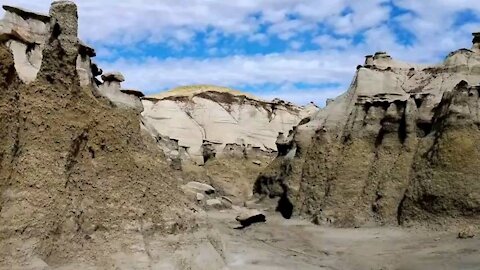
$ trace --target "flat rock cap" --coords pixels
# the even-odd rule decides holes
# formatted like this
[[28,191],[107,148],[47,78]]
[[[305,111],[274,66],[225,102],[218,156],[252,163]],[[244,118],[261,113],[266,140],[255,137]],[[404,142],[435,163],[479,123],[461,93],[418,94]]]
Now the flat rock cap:
[[476,44],[480,43],[480,32],[474,32],[473,34],[472,32],[473,38],[473,43]]
[[40,13],[31,11],[26,9],[13,6],[6,5],[2,5],[3,9],[8,12],[14,13],[26,19],[26,18],[30,18],[38,20],[46,23],[50,21],[50,16]]
[[87,44],[81,40],[79,42],[79,50],[81,54],[83,54],[87,55],[91,57],[95,57],[96,55],[95,49],[91,46]]
[[51,5],[54,6],[71,5],[72,5],[76,6],[75,2],[67,0],[55,0],[57,1],[53,1]]
[[140,98],[145,96],[141,91],[132,89],[121,89],[120,91],[123,93],[130,95],[132,95]]
[[106,73],[101,76],[102,80],[105,81],[109,81],[109,82],[113,81],[120,82],[124,82],[125,80],[124,76],[119,72],[109,72],[111,73]]

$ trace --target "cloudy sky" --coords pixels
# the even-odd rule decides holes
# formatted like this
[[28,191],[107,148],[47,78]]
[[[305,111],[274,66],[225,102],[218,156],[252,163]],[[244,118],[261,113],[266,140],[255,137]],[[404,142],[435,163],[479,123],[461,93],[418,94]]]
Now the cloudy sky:
[[[96,48],[97,52],[96,60],[105,71],[119,70],[127,77],[125,86],[140,89],[147,93],[159,92],[179,85],[200,84],[212,84],[232,87],[252,93],[267,99],[278,97],[302,104],[312,101],[322,104],[326,98],[334,97],[347,89],[357,65],[363,63],[365,55],[381,50],[389,52],[394,58],[423,63],[435,63],[441,61],[447,53],[458,48],[471,47],[471,32],[480,31],[480,5],[476,0],[268,0],[78,0],[81,38]],[[3,0],[4,3],[47,13],[51,0]]]

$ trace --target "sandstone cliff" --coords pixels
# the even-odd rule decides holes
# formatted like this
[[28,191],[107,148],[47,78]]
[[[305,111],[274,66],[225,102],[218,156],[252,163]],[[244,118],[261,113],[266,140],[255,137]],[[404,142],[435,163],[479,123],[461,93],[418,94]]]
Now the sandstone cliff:
[[478,220],[480,211],[480,178],[476,161],[480,152],[477,140],[479,132],[479,103],[477,86],[480,82],[480,55],[478,34],[475,34],[473,49],[463,49],[450,53],[443,63],[434,66],[409,64],[394,60],[383,51],[366,57],[365,65],[359,66],[350,89],[312,117],[310,122],[298,126],[290,136],[281,136],[277,141],[279,155],[269,167],[258,178],[254,190],[257,194],[280,197],[279,208],[288,218],[293,211],[313,217],[314,222],[339,226],[360,226],[378,224],[404,224],[419,223],[446,226]]
[[205,85],[199,86],[181,87],[161,94],[143,98],[143,104],[145,108],[143,115],[146,124],[152,130],[162,136],[177,140],[180,147],[198,164],[203,164],[210,154],[219,155],[225,152],[233,151],[243,147],[245,151],[263,151],[267,153],[276,152],[275,140],[279,132],[287,133],[304,118],[315,112],[318,108],[312,104],[304,108],[279,100],[268,102],[241,92],[226,88]]
[[[52,4],[49,16],[41,15],[15,8],[6,7],[7,14],[0,27],[0,216],[0,269],[45,269],[71,262],[71,258],[88,261],[90,265],[103,260],[112,261],[112,254],[130,254],[146,248],[145,235],[161,234],[184,229],[183,214],[187,205],[163,155],[149,135],[141,132],[139,111],[131,107],[119,106],[98,94],[97,84],[93,78],[85,81],[78,63],[88,59],[85,46],[80,43],[77,37],[77,9],[74,3],[67,1],[57,1]],[[117,264],[113,261],[105,268],[113,268]],[[86,73],[91,71],[89,64]]]

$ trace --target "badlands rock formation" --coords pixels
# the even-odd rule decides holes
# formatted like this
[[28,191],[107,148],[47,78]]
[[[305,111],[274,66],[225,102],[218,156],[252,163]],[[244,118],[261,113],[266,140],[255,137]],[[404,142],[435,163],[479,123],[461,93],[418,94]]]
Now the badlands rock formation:
[[479,133],[480,34],[474,34],[473,49],[460,49],[449,54],[441,65],[414,65],[394,60],[383,51],[366,57],[365,65],[359,67],[349,90],[311,118],[310,122],[298,126],[291,135],[278,137],[279,156],[257,180],[254,191],[259,194],[280,197],[279,210],[290,216],[292,210],[313,217],[314,222],[339,226],[359,226],[373,224],[404,224],[419,223],[444,226],[478,221],[480,217],[480,166],[477,161],[480,156]]
[[[121,107],[101,96],[97,96],[98,90],[95,84],[84,83],[77,59],[91,55],[77,39],[77,7],[72,1],[57,1],[52,4],[48,17],[15,8],[6,7],[6,18],[2,21],[0,51],[0,269],[51,269],[66,263],[85,262],[89,265],[103,263],[99,269],[118,269],[118,265],[126,265],[121,260],[133,261],[129,256],[136,256],[137,262],[148,259],[146,238],[158,234],[180,231],[188,227],[184,221],[191,213],[185,214],[187,204],[166,161],[151,137],[141,131],[138,109],[129,107]],[[78,266],[71,269],[92,269],[86,266]]]
[[135,90],[127,90],[121,88],[121,83],[126,80],[121,73],[117,72],[107,73],[101,76],[103,83],[98,86],[100,94],[107,98],[116,105],[120,107],[131,108],[135,109],[140,114],[144,109],[140,99],[145,95],[141,91]]
[[[4,17],[0,22],[0,42],[4,43],[12,52],[15,61],[15,68],[18,75],[22,82],[27,84],[33,82],[37,77],[37,75],[40,70],[46,45],[51,41],[51,32],[60,31],[57,29],[51,29],[50,16],[29,11],[21,8],[9,6],[2,6],[6,12]],[[92,62],[92,58],[96,56],[95,50],[80,40],[77,45],[78,49],[76,61],[76,69],[80,82],[81,86],[94,88],[93,93],[98,96],[103,95],[119,106],[125,106],[134,108],[139,112],[143,111],[143,107],[139,99],[139,97],[144,95],[133,91],[121,92],[120,82],[124,81],[123,75],[116,73],[109,73],[102,76],[103,83],[95,78],[103,72],[96,64]]]
[[178,141],[178,145],[198,164],[202,164],[211,157],[234,152],[242,153],[263,151],[267,153],[276,151],[275,140],[279,132],[288,134],[292,127],[298,124],[301,120],[315,112],[318,108],[312,104],[304,108],[279,100],[267,102],[247,94],[232,89],[203,85],[177,88],[162,94],[143,98],[143,104],[145,108],[143,115],[146,125],[157,134]]

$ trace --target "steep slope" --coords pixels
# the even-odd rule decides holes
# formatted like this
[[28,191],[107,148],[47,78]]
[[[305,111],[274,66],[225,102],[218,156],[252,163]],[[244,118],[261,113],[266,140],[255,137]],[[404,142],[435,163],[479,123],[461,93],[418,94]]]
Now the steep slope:
[[93,263],[111,259],[112,254],[136,252],[134,246],[145,245],[144,235],[168,233],[184,228],[186,203],[163,156],[149,136],[141,132],[139,111],[126,107],[119,107],[102,97],[94,97],[98,90],[92,85],[81,86],[77,63],[78,58],[84,47],[79,42],[77,36],[77,8],[72,1],[56,1],[52,5],[46,24],[48,36],[42,51],[41,67],[28,85],[18,77],[20,72],[12,54],[21,53],[12,48],[10,39],[2,40],[0,47],[0,141],[0,269],[45,269],[70,262],[72,258]]
[[480,54],[477,35],[475,33],[474,44],[472,50],[462,49],[449,54],[442,64],[431,66],[413,65],[396,61],[383,52],[367,57],[365,65],[360,66],[349,90],[315,115],[310,122],[296,127],[295,132],[286,138],[281,138],[276,142],[282,149],[276,159],[257,180],[254,191],[259,194],[282,197],[280,210],[286,210],[282,206],[293,204],[296,213],[309,215],[318,223],[333,224],[337,226],[357,226],[379,224],[402,224],[426,221],[433,225],[451,225],[457,223],[468,223],[470,219],[478,219],[480,211],[480,181],[474,160],[478,157],[478,147],[473,143],[478,134],[478,94],[475,87],[480,81]]
[[258,149],[267,152],[276,151],[275,140],[279,132],[288,133],[291,128],[317,109],[314,105],[303,108],[278,100],[270,102],[263,101],[250,95],[231,89],[205,85],[179,88],[143,99],[145,110],[142,114],[147,125],[157,133],[179,141],[179,145],[184,148],[196,163],[201,164],[205,161],[205,147],[210,148],[213,152],[221,154],[230,145],[244,146],[249,149]]

